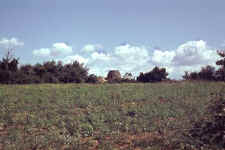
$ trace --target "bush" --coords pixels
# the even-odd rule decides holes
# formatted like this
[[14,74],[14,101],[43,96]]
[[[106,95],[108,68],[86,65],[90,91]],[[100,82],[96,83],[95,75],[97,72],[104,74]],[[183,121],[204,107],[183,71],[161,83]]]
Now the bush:
[[66,65],[62,67],[61,72],[59,75],[59,79],[61,82],[68,83],[82,83],[86,81],[88,77],[88,69],[83,66],[84,65],[79,63],[79,62],[76,61],[71,64],[66,64]]
[[225,148],[225,101],[224,97],[222,97],[220,98],[215,100],[210,103],[208,108],[206,114],[203,119],[195,123],[194,123],[193,127],[190,131],[190,136],[189,138],[192,143],[197,147],[199,148],[204,146],[205,147],[209,147],[214,149],[216,148],[220,149]]
[[218,55],[222,58],[216,62],[216,66],[217,65],[221,66],[217,72],[216,73],[219,80],[224,81],[225,81],[225,51],[217,51]]
[[217,80],[216,73],[216,71],[214,67],[209,65],[206,66],[201,68],[202,69],[198,72],[190,72],[190,73],[186,71],[184,77],[183,75],[183,79],[188,80],[204,80],[213,81]]
[[215,80],[216,77],[215,76],[216,73],[215,68],[209,65],[205,66],[207,67],[202,67],[200,72],[199,73],[199,78],[203,80],[207,80],[211,81]]
[[159,82],[163,80],[167,79],[168,73],[167,73],[165,68],[161,68],[155,67],[152,71],[145,73],[140,73],[139,78],[138,76],[137,81],[142,82]]
[[18,59],[14,58],[9,59],[8,57],[1,59],[0,62],[0,83],[7,84],[21,84],[42,83],[57,83],[61,82],[66,83],[82,83],[86,81],[88,77],[88,69],[78,62],[76,61],[70,64],[62,65],[61,61],[57,63],[54,61],[50,61],[42,63],[44,64],[28,65],[22,65],[19,69],[18,67],[18,63],[19,65]]
[[89,83],[98,83],[99,82],[97,76],[93,74],[89,75],[86,82]]

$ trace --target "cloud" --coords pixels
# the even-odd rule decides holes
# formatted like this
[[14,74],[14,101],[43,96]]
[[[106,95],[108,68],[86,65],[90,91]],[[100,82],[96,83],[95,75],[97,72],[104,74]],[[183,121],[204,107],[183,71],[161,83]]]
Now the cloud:
[[[189,41],[182,44],[176,49],[171,51],[164,51],[166,52],[160,51],[155,51],[154,50],[153,60],[157,62],[161,62],[161,64],[164,64],[166,68],[168,68],[170,74],[169,77],[179,79],[177,78],[181,78],[184,73],[184,71],[198,71],[204,66],[209,65],[216,66],[215,63],[218,59],[218,55],[217,54],[216,49],[210,47],[205,41],[200,40],[198,41]],[[158,58],[156,59],[154,59],[154,58]]]
[[119,70],[123,74],[127,72],[130,72],[135,73],[135,71],[139,71],[142,67],[142,70],[148,64],[149,58],[148,49],[143,46],[137,46],[126,43],[126,44],[115,46],[110,52],[106,53],[99,52],[95,52],[91,54],[89,63],[86,65],[90,66],[90,72],[99,75],[106,75],[108,71],[114,69]]
[[53,49],[52,47],[51,54],[52,56],[67,55],[71,54],[73,52],[72,47],[67,45],[64,43],[57,43],[53,44]]
[[66,58],[61,58],[60,60],[60,58],[55,61],[61,61],[64,63],[62,64],[66,64],[73,63],[74,61],[78,61],[78,62],[83,64],[87,64],[88,61],[89,60],[79,55],[73,55],[69,56],[64,57]]
[[16,38],[6,39],[8,38],[2,38],[4,39],[0,40],[0,47],[7,48],[5,49],[12,48],[19,47],[24,45],[24,43],[20,41]]
[[215,50],[209,47],[205,41],[199,40],[201,41],[190,41],[183,44],[179,46],[175,52],[175,56],[172,61],[173,61],[174,64],[178,66],[190,66],[201,65],[209,63],[215,62],[217,58],[217,54]]
[[150,56],[146,47],[144,46],[137,46],[129,44],[124,44],[126,45],[122,45],[115,47],[114,52],[115,61],[117,62],[118,66],[118,68],[122,70],[123,73],[128,72],[135,72],[135,70],[139,70],[140,67],[144,67],[143,66],[148,64],[150,59]]
[[67,56],[73,53],[72,47],[64,43],[54,43],[51,48],[43,48],[36,50],[33,51],[33,55],[35,56],[42,57],[54,57],[63,56]]
[[89,73],[93,73],[99,75],[106,76],[109,70],[115,69],[120,70],[121,74],[125,74],[126,72],[130,72],[134,75],[138,76],[140,72],[146,72],[150,71],[153,67],[157,66],[166,68],[170,78],[181,79],[185,71],[196,71],[200,70],[202,66],[209,65],[215,65],[216,60],[218,60],[216,49],[209,46],[205,41],[200,40],[198,41],[188,41],[180,45],[174,50],[166,50],[154,49],[148,46],[142,45],[135,45],[127,43],[120,45],[114,47],[108,50],[104,50],[103,46],[89,45],[91,44],[85,45],[79,52],[78,50],[76,54],[72,53],[72,48],[64,43],[57,43],[53,44],[52,48],[41,49],[33,51],[33,55],[38,56],[46,57],[57,60],[61,60],[64,64],[71,63],[76,60],[81,63],[84,63],[89,69]]
[[154,64],[159,65],[171,65],[173,59],[175,55],[175,52],[173,51],[167,51],[155,50],[153,53],[152,60]]
[[148,57],[148,50],[143,46],[136,46],[128,44],[124,44],[126,45],[121,45],[114,48],[114,54],[117,56],[125,59],[125,58],[129,60],[129,59],[133,59],[135,56],[137,59],[141,57],[141,58],[145,58]]
[[181,79],[183,74],[184,74],[184,71],[198,71],[204,66],[209,65],[216,66],[215,63],[218,59],[218,56],[215,48],[211,48],[205,41],[200,40],[198,41],[189,41],[184,43],[177,47],[177,49],[171,50],[167,50],[165,51],[156,49],[152,51],[151,60],[152,64],[150,63],[147,65],[156,65],[161,67],[165,67],[169,73],[169,78]]
[[111,59],[111,56],[108,54],[107,54],[100,52],[101,53],[97,52],[95,52],[91,54],[91,58],[94,60],[100,60],[107,61]]
[[82,49],[82,51],[87,52],[91,52],[98,51],[103,49],[103,46],[100,44],[89,44],[85,45]]
[[34,50],[33,53],[34,56],[43,57],[49,57],[51,53],[50,50],[51,49],[46,48],[42,48],[38,50]]

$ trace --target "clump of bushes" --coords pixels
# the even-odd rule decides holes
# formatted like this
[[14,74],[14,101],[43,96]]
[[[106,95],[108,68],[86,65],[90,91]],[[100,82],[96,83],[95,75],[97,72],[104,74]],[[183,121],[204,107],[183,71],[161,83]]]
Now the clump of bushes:
[[42,83],[81,83],[86,82],[92,80],[91,82],[93,82],[93,76],[88,76],[88,68],[76,61],[70,64],[67,64],[63,65],[62,62],[48,61],[41,64],[38,63],[34,65],[23,65],[19,67],[19,59],[15,58],[12,58],[6,57],[1,60],[0,61],[0,83],[7,84],[21,84]]
[[182,77],[186,80],[205,80],[212,81],[216,81],[217,79],[216,75],[217,75],[215,67],[208,65],[207,66],[200,68],[202,69],[198,72],[185,72],[185,75]]
[[199,122],[194,123],[193,127],[190,131],[189,134],[189,138],[190,142],[198,148],[205,147],[215,149],[220,149],[225,148],[225,98],[223,97],[217,98],[219,99],[213,100],[209,105],[206,114],[203,119],[198,121]]
[[87,79],[86,82],[89,83],[99,83],[99,80],[97,76],[93,74],[90,74]]
[[139,73],[141,74],[137,77],[137,81],[142,82],[159,82],[163,80],[167,79],[168,73],[167,73],[165,68],[154,67],[150,72],[144,73]]
[[185,75],[182,77],[186,80],[200,80],[217,81],[225,81],[225,51],[217,51],[218,55],[222,58],[216,62],[216,66],[217,65],[221,67],[217,70],[216,71],[215,67],[208,65],[204,67],[203,66],[199,72],[185,72]]

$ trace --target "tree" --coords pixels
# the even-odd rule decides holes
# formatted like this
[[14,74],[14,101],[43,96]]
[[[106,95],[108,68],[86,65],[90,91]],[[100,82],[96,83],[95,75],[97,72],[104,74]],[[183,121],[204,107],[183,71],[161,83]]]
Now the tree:
[[33,66],[29,64],[25,65],[23,65],[20,67],[20,71],[25,74],[28,75],[34,75],[35,74]]
[[133,78],[132,73],[125,73],[125,76],[124,74],[123,79],[132,80]]
[[161,68],[155,67],[149,72],[145,73],[140,73],[139,77],[136,79],[140,82],[159,82],[163,80],[167,79],[168,73],[167,73],[165,68]]
[[188,71],[185,71],[185,74],[181,77],[185,80],[190,80],[190,76]]
[[216,74],[219,81],[220,80],[225,81],[225,51],[221,50],[216,52],[218,53],[218,55],[222,58],[216,62],[216,65],[222,66],[217,70]]
[[216,72],[214,67],[209,65],[205,66],[207,67],[202,67],[200,72],[199,73],[199,78],[202,80],[211,80],[209,81],[215,80],[215,74]]
[[90,75],[89,75],[86,82],[89,83],[98,83],[99,81],[98,82],[98,77],[96,75],[92,74]]
[[60,74],[59,80],[62,82],[67,83],[82,83],[86,81],[88,77],[88,68],[87,68],[82,64],[78,63],[80,62],[75,61],[71,64],[67,64],[63,66],[61,71]]
[[43,76],[46,72],[46,71],[43,65],[38,63],[33,67],[33,68],[36,75],[40,77],[41,79]]
[[13,51],[13,49],[8,48],[6,54],[2,59],[1,61],[0,59],[0,83],[7,83],[5,84],[15,83],[15,77],[13,76],[18,70],[19,58],[15,58],[12,53]]

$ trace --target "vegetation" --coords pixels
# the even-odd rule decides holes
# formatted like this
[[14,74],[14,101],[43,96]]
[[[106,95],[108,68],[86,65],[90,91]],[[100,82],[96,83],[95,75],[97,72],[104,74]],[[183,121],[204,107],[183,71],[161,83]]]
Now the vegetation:
[[93,76],[88,77],[88,69],[81,64],[76,61],[75,60],[72,64],[68,64],[64,65],[60,62],[56,63],[55,61],[50,61],[42,63],[44,64],[29,65],[23,65],[20,67],[18,67],[19,61],[18,63],[18,59],[14,58],[12,60],[5,58],[4,57],[0,63],[0,83],[9,84],[21,84],[42,83],[82,83],[90,80]]
[[[0,86],[0,150],[4,149],[11,150],[34,150],[57,149],[63,150],[74,149],[78,150],[95,149],[143,149],[148,150],[161,149],[174,150],[179,149],[189,150],[200,149],[213,150],[225,148],[225,95],[225,84],[222,82],[207,82],[208,81],[225,81],[225,56],[224,52],[217,52],[223,58],[215,63],[221,66],[218,70],[211,66],[203,67],[200,72],[185,73],[184,79],[189,80],[205,80],[206,82],[202,82],[180,81],[172,83],[166,82],[151,84],[135,83],[138,82],[158,82],[166,80],[168,75],[165,68],[156,67],[146,73],[140,73],[136,81],[133,77],[131,73],[126,73],[122,79],[119,70],[110,70],[107,77],[108,83],[121,83],[119,84],[57,84],[61,83],[104,83],[105,79],[92,74],[88,76],[88,68],[76,61],[70,64],[62,64],[61,62],[49,61],[42,64],[30,65],[23,65],[18,68],[19,59],[12,57],[9,52],[0,62],[0,83],[5,83]],[[42,84],[34,85],[34,83],[56,83],[54,84]],[[122,83],[124,82],[130,82],[130,84]],[[26,85],[16,85],[18,84],[28,84]]]
[[167,79],[168,73],[167,73],[165,68],[160,68],[156,67],[152,69],[152,71],[145,73],[140,73],[139,78],[138,76],[137,81],[142,82],[159,82],[163,80]]
[[218,55],[222,58],[215,63],[220,66],[221,66],[217,72],[218,78],[219,80],[224,81],[225,81],[225,51],[218,51]]
[[[70,64],[62,64],[62,62],[48,61],[41,64],[37,63],[36,65],[31,65],[29,64],[18,67],[19,63],[19,58],[15,58],[12,54],[12,50],[8,50],[7,55],[0,60],[0,83],[7,84],[21,84],[44,83],[104,83],[105,79],[97,76],[93,74],[88,75],[88,68],[76,61],[75,61]],[[122,83],[127,82],[125,83],[145,82],[143,83],[150,82],[159,82],[167,79],[168,74],[165,68],[160,68],[156,66],[151,71],[144,73],[141,72],[137,79],[133,78],[131,73],[126,73],[122,78],[119,70],[113,70],[109,71],[106,79],[109,84],[110,83]],[[217,53],[222,58],[215,63],[221,67],[217,70],[213,67],[209,65],[202,67],[201,72],[185,72],[185,75],[182,77],[186,80],[196,80],[219,81],[225,81],[225,51],[217,51]]]
[[202,80],[215,81],[219,78],[216,77],[216,71],[215,67],[208,65],[206,67],[202,67],[200,71],[201,72],[185,72],[185,75],[183,77],[184,79],[189,80]]
[[214,149],[221,149],[222,145],[221,138],[216,141],[208,142],[205,137],[197,136],[207,131],[204,124],[208,124],[213,121],[215,126],[210,125],[209,128],[215,131],[212,136],[210,133],[204,135],[208,137],[220,137],[225,133],[221,132],[214,128],[222,121],[217,122],[216,117],[223,117],[224,102],[216,100],[225,98],[221,93],[225,93],[225,84],[221,82],[187,82],[145,84],[137,83],[123,84],[65,84],[11,85],[0,85],[0,149],[14,150],[17,149],[35,150],[56,149],[75,149],[79,150],[94,149],[98,150],[103,149],[143,149],[147,150],[164,149],[170,150],[181,149]]
[[186,80],[200,80],[217,81],[225,81],[225,51],[217,51],[218,55],[222,58],[216,62],[216,66],[217,65],[221,67],[217,70],[212,66],[208,65],[206,67],[202,67],[201,71],[199,72],[185,72],[185,75],[182,77]]

